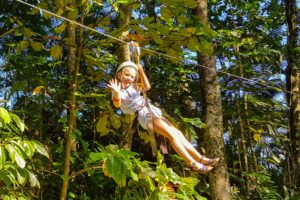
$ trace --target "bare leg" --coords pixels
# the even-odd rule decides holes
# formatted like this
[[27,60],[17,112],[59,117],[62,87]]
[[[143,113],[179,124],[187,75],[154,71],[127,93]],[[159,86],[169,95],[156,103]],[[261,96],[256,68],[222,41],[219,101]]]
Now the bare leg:
[[177,136],[180,142],[181,141],[186,149],[189,153],[196,161],[201,163],[204,164],[210,164],[214,162],[211,159],[207,158],[199,153],[195,148],[184,136],[181,131],[176,128],[173,124],[166,119],[167,118],[162,117],[162,120],[166,122],[168,125],[172,127],[176,130],[177,130],[177,134],[176,138]]
[[[153,125],[154,131],[168,138],[176,152],[191,166],[196,166],[198,171],[208,171],[212,169],[211,165],[206,167],[205,166],[197,162],[189,152],[184,145],[181,140],[181,137],[178,136],[178,129],[177,129],[173,126],[171,126],[165,121],[160,118],[153,117],[152,120]],[[151,124],[150,126],[149,124],[149,128],[152,128]]]

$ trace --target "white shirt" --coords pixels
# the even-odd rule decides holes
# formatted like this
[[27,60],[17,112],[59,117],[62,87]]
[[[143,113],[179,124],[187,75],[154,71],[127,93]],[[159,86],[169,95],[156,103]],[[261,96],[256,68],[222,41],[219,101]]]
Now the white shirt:
[[135,114],[137,110],[138,111],[141,110],[145,105],[145,100],[141,93],[132,86],[131,86],[126,89],[122,89],[121,92],[121,109],[124,114]]

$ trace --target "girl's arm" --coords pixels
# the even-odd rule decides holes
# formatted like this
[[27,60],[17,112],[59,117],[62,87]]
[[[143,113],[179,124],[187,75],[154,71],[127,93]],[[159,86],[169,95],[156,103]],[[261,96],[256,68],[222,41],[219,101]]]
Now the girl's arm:
[[117,108],[119,108],[121,105],[121,84],[116,80],[118,79],[113,79],[111,80],[110,80],[108,85],[107,85],[112,91],[112,95],[113,105]]
[[141,82],[143,85],[143,89],[146,91],[148,91],[151,87],[150,83],[144,71],[143,67],[139,64],[137,64],[138,68],[139,75]]

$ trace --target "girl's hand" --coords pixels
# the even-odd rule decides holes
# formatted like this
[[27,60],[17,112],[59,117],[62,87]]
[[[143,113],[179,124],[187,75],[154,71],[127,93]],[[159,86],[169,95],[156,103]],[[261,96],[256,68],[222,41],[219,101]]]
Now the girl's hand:
[[121,92],[121,85],[117,79],[113,79],[109,81],[109,84],[107,84],[108,88],[109,88],[115,92],[115,93],[120,94]]

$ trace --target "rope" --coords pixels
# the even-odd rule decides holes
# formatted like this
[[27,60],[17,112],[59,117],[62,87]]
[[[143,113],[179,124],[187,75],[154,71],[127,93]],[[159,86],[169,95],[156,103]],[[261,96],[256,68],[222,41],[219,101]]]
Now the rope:
[[[127,42],[116,37],[101,32],[77,22],[56,14],[47,10],[44,9],[28,3],[21,0],[15,0],[30,7],[40,10],[56,17],[67,21],[71,23],[75,24],[84,28],[100,34],[104,36],[115,40],[128,45],[130,46],[133,45],[129,42]],[[227,75],[244,81],[248,81],[252,83],[267,87],[271,89],[276,90],[280,92],[283,92],[295,95],[300,95],[300,93],[296,92],[288,91],[288,90],[273,86],[269,84],[261,83],[261,82],[250,79],[233,74],[227,72],[221,71],[217,71],[217,73],[219,73]],[[142,47],[138,47],[141,49],[145,51],[159,55],[165,57],[180,61],[181,62],[186,61],[188,61],[179,57],[172,56],[164,53],[157,52],[157,51]],[[195,64],[195,66],[197,66],[210,70],[214,72],[214,68],[211,68],[204,65],[199,64]]]
[[116,37],[106,34],[84,25],[75,21],[69,19],[62,16],[60,16],[54,13],[44,9],[28,3],[21,0],[15,0],[21,3],[36,9],[40,10],[56,17],[64,20],[77,25],[92,31],[93,32],[99,33],[100,34],[109,38],[111,38],[118,41],[123,43],[128,44],[128,43]]

